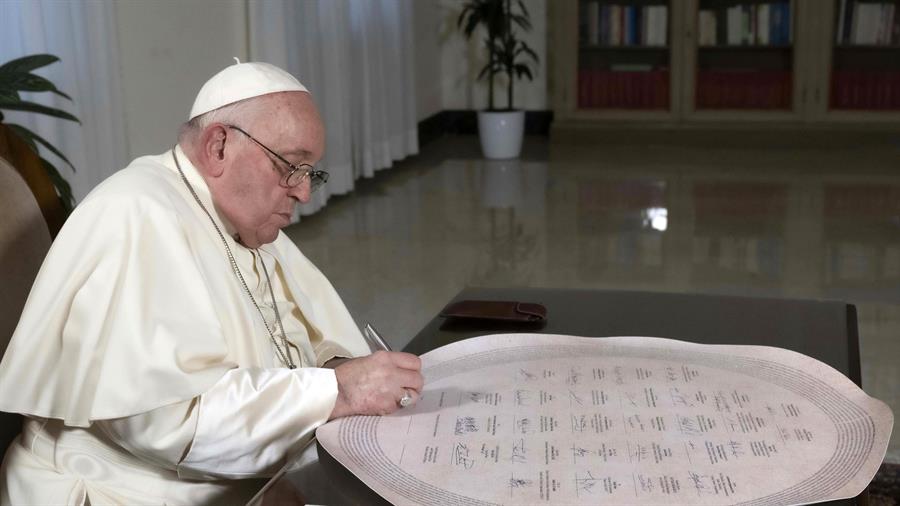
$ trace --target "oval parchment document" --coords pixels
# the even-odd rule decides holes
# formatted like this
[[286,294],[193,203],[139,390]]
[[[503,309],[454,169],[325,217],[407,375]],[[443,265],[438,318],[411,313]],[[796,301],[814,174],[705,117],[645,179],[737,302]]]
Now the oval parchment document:
[[318,441],[331,455],[375,491],[394,504],[484,505],[582,504],[657,505],[690,504],[718,505],[731,504],[778,505],[803,504],[856,496],[868,485],[885,456],[894,417],[886,404],[867,395],[842,374],[815,359],[784,349],[754,346],[710,346],[649,337],[584,338],[558,335],[505,334],[478,337],[445,346],[422,355],[426,385],[418,404],[385,417],[355,416],[333,421],[317,429]]

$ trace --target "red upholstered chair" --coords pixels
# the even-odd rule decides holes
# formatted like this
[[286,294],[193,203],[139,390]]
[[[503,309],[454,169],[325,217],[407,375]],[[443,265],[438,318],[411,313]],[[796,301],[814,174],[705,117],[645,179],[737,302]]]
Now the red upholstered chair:
[[[51,238],[47,225],[36,200],[31,191],[17,171],[4,159],[0,157],[0,358],[4,354],[18,321],[34,280],[51,244]],[[20,431],[22,419],[20,415],[0,412],[0,455],[4,454],[7,447]]]

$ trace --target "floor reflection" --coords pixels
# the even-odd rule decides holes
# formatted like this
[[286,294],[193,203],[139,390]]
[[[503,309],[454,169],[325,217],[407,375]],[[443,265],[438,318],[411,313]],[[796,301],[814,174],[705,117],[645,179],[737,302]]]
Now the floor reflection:
[[[808,149],[776,149],[764,151],[730,148],[605,145],[550,146],[544,139],[531,139],[521,160],[488,162],[481,158],[475,137],[445,138],[427,146],[419,156],[360,184],[352,195],[336,198],[325,210],[288,229],[288,233],[333,282],[360,324],[370,321],[385,332],[399,349],[457,292],[466,285],[629,289],[809,298],[843,299],[858,305],[864,388],[900,413],[900,209],[900,144],[868,151],[847,145]],[[900,463],[900,437],[895,432],[887,460]]]

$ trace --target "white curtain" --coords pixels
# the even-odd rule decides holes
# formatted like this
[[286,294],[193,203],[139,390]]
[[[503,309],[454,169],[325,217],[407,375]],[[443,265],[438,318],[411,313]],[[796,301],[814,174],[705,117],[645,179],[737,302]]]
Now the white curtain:
[[309,88],[320,109],[327,132],[326,154],[319,166],[330,173],[329,183],[313,195],[313,200],[298,211],[300,215],[312,214],[325,205],[330,195],[347,193],[353,189],[355,180],[360,177],[372,177],[376,171],[392,166],[393,162],[418,152],[412,37],[412,0],[250,0],[248,21],[251,59],[281,66],[295,75]]
[[22,94],[22,99],[66,110],[80,119],[81,125],[52,117],[14,112],[4,112],[6,122],[20,124],[33,131],[61,150],[78,170],[74,173],[66,164],[48,152],[42,152],[71,184],[75,198],[80,201],[94,186],[127,163],[127,152],[124,114],[119,72],[114,7],[111,3],[103,0],[0,0],[0,63],[29,54],[50,53],[60,57],[61,61],[35,71],[56,84],[58,88],[72,97],[73,103],[50,93]]

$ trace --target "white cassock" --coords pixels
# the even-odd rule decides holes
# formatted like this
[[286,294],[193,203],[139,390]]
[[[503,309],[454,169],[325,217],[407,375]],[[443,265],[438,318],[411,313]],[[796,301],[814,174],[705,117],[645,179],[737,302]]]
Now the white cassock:
[[223,232],[244,277],[271,328],[278,328],[261,262],[267,267],[297,370],[289,370],[282,365],[260,315],[233,272],[220,237],[181,180],[171,154],[140,158],[96,188],[75,210],[56,239],[40,271],[0,368],[0,410],[26,414],[24,432],[7,451],[0,474],[0,504],[225,504],[237,499],[238,479],[271,475],[310,440],[316,427],[327,420],[338,394],[334,370],[320,368],[330,358],[366,355],[369,351],[348,311],[328,281],[284,234],[255,252],[236,243],[213,206],[207,185],[180,149],[176,149],[182,169]]

